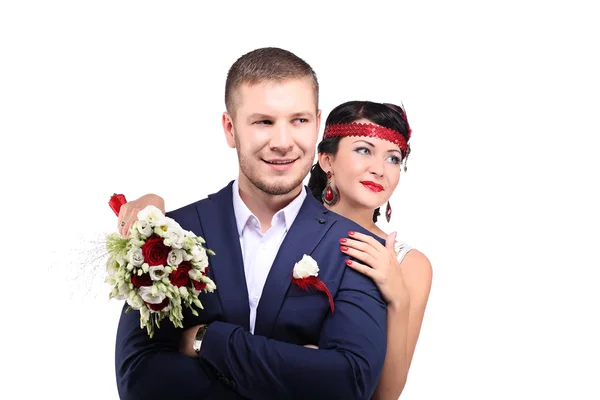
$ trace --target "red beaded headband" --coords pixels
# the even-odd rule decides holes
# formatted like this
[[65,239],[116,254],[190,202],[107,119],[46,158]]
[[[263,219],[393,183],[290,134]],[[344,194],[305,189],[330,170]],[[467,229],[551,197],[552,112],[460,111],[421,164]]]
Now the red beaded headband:
[[363,137],[372,137],[386,140],[399,146],[402,151],[404,157],[408,155],[408,145],[403,135],[399,132],[395,130],[378,125],[365,123],[344,123],[342,124],[330,124],[325,129],[323,138],[356,136]]

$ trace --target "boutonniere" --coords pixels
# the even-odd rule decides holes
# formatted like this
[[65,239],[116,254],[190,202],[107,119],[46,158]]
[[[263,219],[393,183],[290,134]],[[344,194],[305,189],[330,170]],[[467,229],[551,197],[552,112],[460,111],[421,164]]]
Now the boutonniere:
[[329,302],[332,313],[334,312],[334,303],[330,292],[326,285],[317,277],[319,269],[317,262],[309,255],[304,255],[302,259],[296,263],[293,269],[293,275],[292,280],[294,284],[303,290],[309,290],[312,288],[318,291],[325,293],[328,297]]

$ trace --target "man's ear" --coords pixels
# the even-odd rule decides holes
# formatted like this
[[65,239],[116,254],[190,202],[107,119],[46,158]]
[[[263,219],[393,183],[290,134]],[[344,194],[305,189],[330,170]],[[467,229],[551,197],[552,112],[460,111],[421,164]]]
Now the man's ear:
[[317,129],[320,130],[321,120],[321,116],[322,114],[321,109],[318,109],[317,112]]
[[236,147],[235,138],[234,139],[235,134],[233,120],[228,112],[224,112],[222,118],[222,124],[227,143],[229,147],[234,148]]

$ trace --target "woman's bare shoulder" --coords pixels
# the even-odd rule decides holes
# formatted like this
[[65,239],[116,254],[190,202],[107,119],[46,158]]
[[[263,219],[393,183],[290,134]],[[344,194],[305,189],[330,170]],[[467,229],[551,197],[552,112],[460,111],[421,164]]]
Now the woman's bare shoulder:
[[427,256],[416,248],[411,248],[407,252],[400,264],[400,266],[405,277],[406,283],[412,286],[417,286],[428,293],[431,285],[432,277],[432,266],[430,261]]

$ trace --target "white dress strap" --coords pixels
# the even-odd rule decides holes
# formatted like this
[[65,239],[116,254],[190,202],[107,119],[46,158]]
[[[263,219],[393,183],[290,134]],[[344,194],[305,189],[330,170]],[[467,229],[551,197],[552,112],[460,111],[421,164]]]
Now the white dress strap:
[[412,248],[408,244],[404,242],[400,242],[396,241],[395,243],[395,247],[394,248],[397,255],[397,259],[399,263],[401,263],[405,256]]

